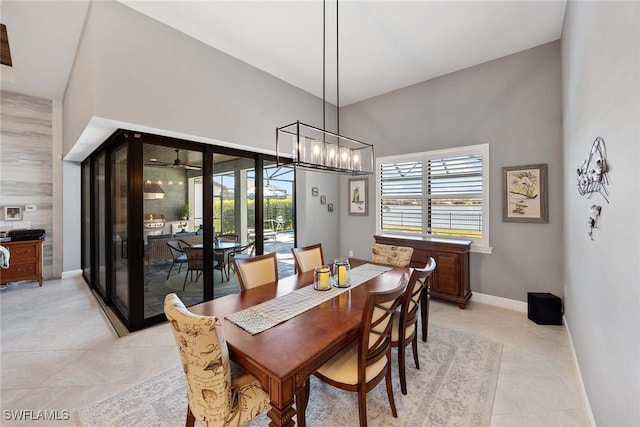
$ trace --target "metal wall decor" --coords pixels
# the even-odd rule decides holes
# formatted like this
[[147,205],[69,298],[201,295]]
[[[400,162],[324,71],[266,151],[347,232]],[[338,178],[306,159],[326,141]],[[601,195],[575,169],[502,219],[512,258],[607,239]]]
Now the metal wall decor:
[[[608,172],[608,165],[606,159],[606,146],[603,137],[597,137],[593,143],[588,157],[577,170],[577,184],[579,194],[587,198],[591,198],[595,193],[599,193],[608,204],[609,193],[607,187],[609,183]],[[598,228],[602,207],[594,204],[590,208],[590,216],[588,221],[589,229],[588,234],[591,240],[594,240],[593,233],[594,229]]]
[[594,193],[600,193],[608,204],[609,203],[607,185],[609,184],[608,173],[608,165],[606,159],[606,146],[603,138],[597,137],[593,143],[588,157],[577,170],[577,182],[579,194],[588,198],[592,197]]

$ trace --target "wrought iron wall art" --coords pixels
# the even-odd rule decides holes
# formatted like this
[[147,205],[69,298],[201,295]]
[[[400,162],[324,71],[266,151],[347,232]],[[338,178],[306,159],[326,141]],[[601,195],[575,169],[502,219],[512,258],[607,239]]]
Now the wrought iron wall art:
[[602,207],[598,205],[592,205],[590,209],[590,215],[591,215],[588,222],[590,228],[588,234],[592,241],[593,239],[593,230],[598,227],[599,218],[600,216]]
[[609,194],[607,188],[609,183],[608,174],[608,167],[606,159],[606,146],[603,138],[597,137],[593,143],[588,157],[577,170],[577,182],[579,194],[588,198],[592,197],[594,193],[600,193],[608,204],[608,198]]
[[[579,194],[587,198],[591,198],[594,193],[599,193],[608,204],[609,193],[607,187],[609,185],[608,170],[608,166],[606,158],[606,146],[603,137],[597,137],[593,143],[588,157],[577,170],[577,184]],[[594,229],[598,228],[602,207],[594,204],[590,209],[590,216],[588,221],[589,229],[588,234],[591,240],[594,240],[593,233]]]

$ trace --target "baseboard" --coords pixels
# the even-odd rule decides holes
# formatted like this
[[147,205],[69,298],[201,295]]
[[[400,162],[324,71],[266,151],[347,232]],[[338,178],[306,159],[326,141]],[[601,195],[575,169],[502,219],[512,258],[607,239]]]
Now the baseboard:
[[518,301],[501,297],[492,296],[492,295],[485,294],[474,292],[473,293],[471,300],[472,301],[489,305],[497,306],[503,308],[525,313],[528,311],[528,306],[527,302]]
[[574,364],[576,367],[578,377],[580,386],[580,391],[586,411],[589,417],[590,427],[596,427],[596,424],[589,401],[588,397],[581,372],[580,367],[575,350],[568,322],[565,316],[563,314],[563,322],[567,331],[570,343]]
[[64,271],[61,273],[61,279],[67,279],[82,276],[82,270],[80,269],[76,270]]

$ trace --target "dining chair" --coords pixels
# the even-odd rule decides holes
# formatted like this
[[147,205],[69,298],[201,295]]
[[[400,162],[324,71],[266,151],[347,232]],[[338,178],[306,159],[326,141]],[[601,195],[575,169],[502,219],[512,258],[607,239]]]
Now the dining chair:
[[[412,345],[413,356],[416,369],[420,369],[418,354],[418,329],[417,325],[419,309],[423,292],[428,291],[428,279],[432,274],[436,267],[436,261],[430,256],[429,262],[423,269],[413,268],[409,278],[407,288],[402,296],[399,311],[399,316],[395,317],[392,328],[391,341],[391,346],[398,348],[398,364],[401,389],[402,394],[407,395],[405,350],[408,345]],[[427,293],[427,300],[422,302],[427,304],[426,315],[428,319],[428,307],[429,301]]]
[[375,243],[372,246],[372,261],[379,263],[396,266],[403,267],[409,266],[414,249],[411,247],[398,246]]
[[183,286],[183,291],[186,287],[187,278],[189,277],[189,273],[191,273],[191,281],[193,281],[193,273],[196,272],[196,281],[198,280],[203,271],[203,248],[183,247],[187,258],[187,270],[184,281]]
[[316,243],[318,244],[310,245],[305,247],[291,248],[291,252],[294,258],[296,272],[300,274],[304,272],[313,270],[317,266],[324,265],[324,260],[321,243]]
[[214,263],[214,269],[220,271],[222,281],[225,281],[225,273],[226,275],[226,280],[229,280],[229,272],[228,270],[230,250],[224,249],[213,249]]
[[168,280],[174,266],[178,265],[179,267],[178,274],[180,274],[182,266],[187,263],[187,257],[182,245],[184,242],[177,240],[170,240],[166,242],[172,256],[172,263],[168,272],[166,280]]
[[241,291],[261,286],[270,283],[278,281],[278,269],[276,253],[269,253],[267,254],[241,259],[233,259],[234,267],[237,274]]
[[[337,388],[358,393],[359,420],[361,427],[367,427],[366,396],[384,377],[389,402],[393,416],[397,418],[397,412],[393,394],[391,372],[391,329],[394,317],[399,316],[396,310],[407,284],[407,274],[403,274],[397,286],[387,291],[369,292],[363,311],[359,338],[355,340],[346,348],[316,370],[313,374],[322,381]],[[296,394],[296,406],[298,406],[298,417],[304,414],[308,402],[310,382],[308,378]],[[307,423],[302,419],[301,426]]]
[[270,408],[268,395],[262,388],[258,380],[230,361],[229,354],[222,328],[216,316],[201,316],[190,312],[175,293],[170,293],[165,297],[164,312],[170,323],[187,382],[186,387],[188,406],[185,426],[193,427],[196,419],[204,426],[238,426],[244,424]]

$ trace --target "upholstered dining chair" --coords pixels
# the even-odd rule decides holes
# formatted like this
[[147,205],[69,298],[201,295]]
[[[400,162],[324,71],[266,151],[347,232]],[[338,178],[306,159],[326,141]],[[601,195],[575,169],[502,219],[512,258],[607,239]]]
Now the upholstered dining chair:
[[270,408],[268,395],[262,388],[258,380],[231,362],[222,328],[215,316],[202,316],[191,313],[175,293],[165,296],[164,311],[170,323],[186,378],[188,406],[186,420],[186,427],[193,427],[196,419],[205,426],[241,426]]
[[[431,256],[429,262],[423,269],[413,268],[409,278],[407,288],[402,296],[399,311],[399,315],[394,318],[392,329],[391,342],[391,347],[397,347],[398,351],[398,360],[399,374],[402,394],[407,395],[405,350],[408,345],[412,345],[413,356],[416,369],[420,369],[418,355],[418,348],[417,344],[418,334],[418,311],[420,306],[422,293],[428,291],[428,279],[432,274],[436,267],[436,261]],[[426,314],[428,318],[428,307],[429,301],[428,296],[425,302],[427,306]]]
[[[347,391],[358,392],[359,419],[361,427],[367,427],[366,396],[384,377],[389,402],[393,416],[397,418],[397,413],[393,394],[391,372],[391,329],[394,317],[398,316],[397,308],[407,284],[407,275],[403,274],[401,279],[397,286],[390,290],[369,293],[363,310],[359,338],[353,341],[350,345],[319,368],[314,374],[318,378],[328,384]],[[308,378],[303,387],[296,394],[296,403],[298,407],[298,414],[304,414],[308,402],[310,382]]]
[[304,272],[313,270],[317,266],[324,265],[324,260],[321,243],[316,243],[318,244],[310,245],[305,247],[291,248],[291,252],[294,258],[296,272],[299,274]]
[[182,266],[187,263],[187,257],[185,251],[183,250],[183,246],[189,246],[186,243],[178,240],[170,240],[166,242],[166,243],[171,253],[173,260],[167,275],[167,281],[169,278],[171,273],[174,266],[178,265],[179,267],[178,274],[180,274]]
[[372,246],[372,261],[379,263],[396,266],[403,267],[409,266],[413,252],[413,248],[411,247],[397,246],[374,243]]
[[261,286],[270,283],[278,281],[278,269],[276,253],[269,253],[263,255],[233,260],[234,266],[234,270],[236,271],[241,291]]

